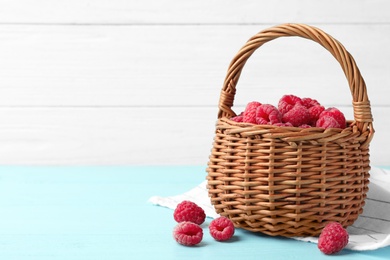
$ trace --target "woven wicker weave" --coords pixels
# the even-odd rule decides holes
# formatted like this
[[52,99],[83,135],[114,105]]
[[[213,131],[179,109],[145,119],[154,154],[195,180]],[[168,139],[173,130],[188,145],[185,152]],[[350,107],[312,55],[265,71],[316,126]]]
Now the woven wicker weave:
[[[369,145],[374,133],[370,104],[367,94],[365,83],[353,58],[338,41],[317,28],[301,24],[284,24],[262,31],[255,35],[245,44],[232,61],[229,67],[220,96],[218,119],[213,147],[207,168],[208,192],[216,212],[231,219],[237,227],[274,236],[316,236],[329,221],[338,221],[345,227],[351,225],[362,211],[368,187],[369,169]],[[255,125],[248,123],[237,123],[229,119],[236,115],[232,108],[238,80],[245,63],[254,51],[265,43],[279,37],[297,36],[313,40],[328,50],[340,64],[347,78],[351,92],[355,120],[348,120],[346,129],[334,129],[282,127],[267,125]]]

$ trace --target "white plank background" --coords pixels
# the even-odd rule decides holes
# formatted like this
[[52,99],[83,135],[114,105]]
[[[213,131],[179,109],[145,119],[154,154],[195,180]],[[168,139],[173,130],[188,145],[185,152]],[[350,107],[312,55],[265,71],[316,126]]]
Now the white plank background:
[[[219,94],[229,62],[246,40],[259,31],[279,23],[292,22],[308,23],[321,28],[343,43],[354,57],[366,81],[373,111],[376,134],[371,146],[371,160],[374,165],[390,165],[390,138],[388,134],[390,107],[390,64],[390,28],[389,1],[377,0],[311,1],[307,0],[217,1],[204,0],[192,1],[167,0],[127,1],[123,0],[13,1],[0,0],[0,164],[37,165],[128,164],[173,164],[206,165],[211,147]],[[289,93],[316,98],[326,106],[338,106],[351,118],[351,99],[346,80],[340,67],[331,55],[315,43],[300,38],[287,38],[267,43],[252,56],[245,68],[239,83],[234,107],[239,112],[248,101],[256,100],[275,104],[282,94]]]

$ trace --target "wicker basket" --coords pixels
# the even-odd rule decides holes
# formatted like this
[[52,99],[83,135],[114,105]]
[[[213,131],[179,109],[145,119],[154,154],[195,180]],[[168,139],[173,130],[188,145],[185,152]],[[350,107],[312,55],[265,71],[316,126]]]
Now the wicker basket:
[[[301,24],[283,24],[260,32],[252,37],[241,49],[231,62],[221,92],[218,117],[214,142],[207,170],[208,193],[216,212],[231,219],[237,227],[274,236],[317,236],[328,222],[337,221],[345,227],[351,225],[362,211],[369,183],[369,145],[374,133],[370,104],[367,94],[365,83],[353,58],[338,41],[317,28]],[[232,108],[238,80],[245,63],[254,51],[268,41],[284,36],[297,36],[310,39],[320,44],[330,52],[340,64],[348,80],[353,100],[354,120],[347,120],[347,129],[334,129],[283,127],[235,122],[229,119],[236,115]]]

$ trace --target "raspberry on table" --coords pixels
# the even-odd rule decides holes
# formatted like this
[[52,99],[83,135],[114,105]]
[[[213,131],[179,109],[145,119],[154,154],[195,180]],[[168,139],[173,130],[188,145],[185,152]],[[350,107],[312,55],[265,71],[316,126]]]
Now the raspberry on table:
[[343,227],[340,223],[336,222],[331,222],[325,226],[320,235],[318,241],[318,246],[319,250],[325,254],[332,254],[336,253],[340,251],[348,244],[349,236],[348,232]]
[[203,232],[202,228],[198,225],[192,222],[185,221],[178,224],[177,224],[173,231],[173,236],[176,241],[180,244],[187,246],[193,246],[198,244],[202,241],[203,237]]
[[256,123],[259,124],[272,124],[281,123],[281,115],[279,111],[275,106],[268,104],[263,104],[259,106],[258,106],[256,110]]
[[178,222],[189,221],[194,223],[200,225],[205,221],[206,216],[204,210],[195,203],[190,201],[185,200],[180,203],[179,203],[174,211],[174,220]]
[[317,127],[328,128],[345,128],[346,126],[346,120],[344,114],[339,110],[336,108],[332,107],[323,111],[320,115],[317,121],[316,125]]
[[225,217],[220,217],[215,219],[210,223],[209,228],[210,233],[213,238],[218,241],[225,241],[230,239],[233,235],[235,231],[235,228],[232,221],[229,219]]
[[301,125],[309,124],[310,119],[310,115],[308,110],[306,107],[299,103],[296,104],[296,105],[287,112],[282,115],[282,121],[286,123],[288,122],[292,124],[294,127],[298,127]]
[[253,101],[248,103],[243,113],[243,122],[256,124],[256,109],[262,104],[256,101]]
[[294,95],[285,95],[279,100],[278,104],[278,108],[281,114],[284,114],[291,110],[296,104],[300,104],[303,105],[302,102],[301,98],[298,97]]

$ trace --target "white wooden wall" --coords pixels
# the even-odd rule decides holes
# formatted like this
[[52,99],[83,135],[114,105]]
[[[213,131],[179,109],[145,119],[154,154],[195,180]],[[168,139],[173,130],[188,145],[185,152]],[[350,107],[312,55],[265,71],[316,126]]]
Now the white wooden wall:
[[[343,43],[355,59],[366,81],[375,121],[376,134],[371,146],[371,160],[374,165],[390,165],[390,141],[388,116],[390,112],[390,1],[384,0],[277,0],[249,0],[245,1],[223,0],[201,0],[191,1],[169,0],[70,0],[64,1],[42,0],[0,0],[0,164],[34,165],[129,164],[175,165],[179,164],[206,165],[211,147],[220,89],[230,60],[247,39],[259,31],[280,23],[292,22],[307,23],[321,28]],[[330,54],[313,42],[297,38],[288,38],[267,43],[252,56],[245,68],[237,89],[235,109],[238,113],[247,102],[254,100],[275,104],[282,95],[288,93],[316,98],[327,106],[338,106],[351,118],[351,95],[340,67]]]

